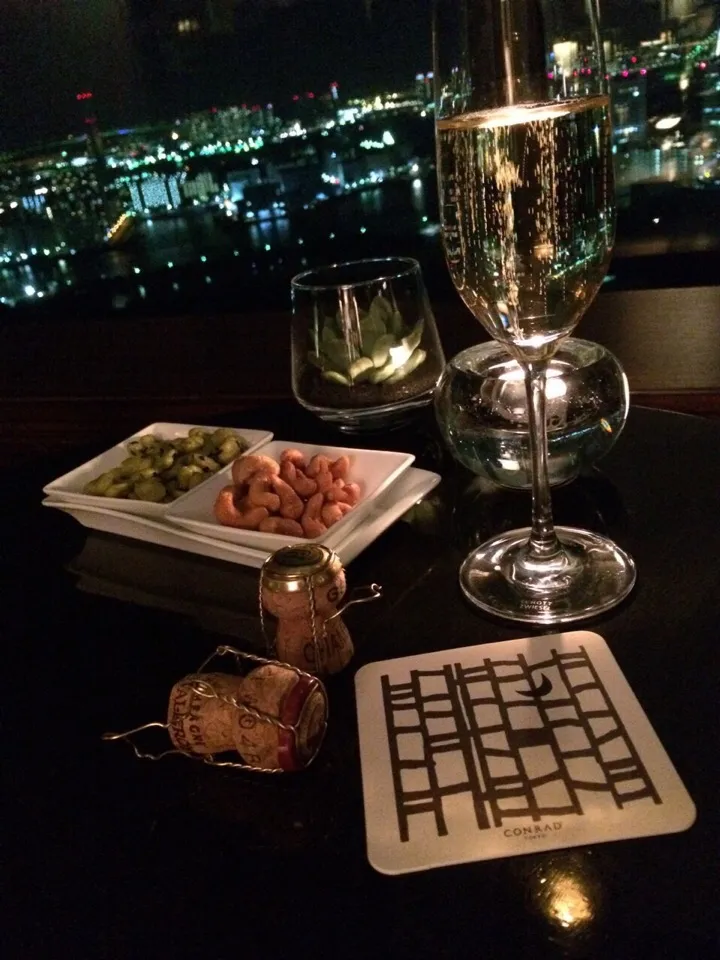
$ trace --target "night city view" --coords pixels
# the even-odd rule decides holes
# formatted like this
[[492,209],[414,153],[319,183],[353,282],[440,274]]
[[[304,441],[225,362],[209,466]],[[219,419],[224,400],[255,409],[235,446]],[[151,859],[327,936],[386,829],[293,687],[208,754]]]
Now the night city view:
[[[404,254],[420,259],[430,290],[451,290],[443,267],[436,188],[429,5],[401,0],[162,0],[97,0],[79,5],[63,3],[11,4],[3,26],[3,98],[11,105],[0,138],[0,300],[4,318],[170,314],[287,305],[289,277],[304,267],[364,256]],[[668,255],[711,255],[720,245],[720,7],[695,0],[661,0],[628,5],[617,0],[604,5],[607,68],[611,81],[619,214],[616,269],[611,267],[608,289],[669,283],[667,270],[640,266]],[[547,53],[550,75],[584,70],[582,51],[570,36]],[[697,281],[699,258],[686,276],[672,275],[673,285]]]

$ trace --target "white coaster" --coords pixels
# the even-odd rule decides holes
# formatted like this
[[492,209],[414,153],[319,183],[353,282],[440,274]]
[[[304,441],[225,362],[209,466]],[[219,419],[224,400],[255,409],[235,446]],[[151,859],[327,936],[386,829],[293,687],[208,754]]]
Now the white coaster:
[[369,664],[355,675],[368,852],[371,865],[381,873],[398,874],[446,865],[685,830],[695,821],[695,806],[603,638],[591,632],[580,631],[451,650]]

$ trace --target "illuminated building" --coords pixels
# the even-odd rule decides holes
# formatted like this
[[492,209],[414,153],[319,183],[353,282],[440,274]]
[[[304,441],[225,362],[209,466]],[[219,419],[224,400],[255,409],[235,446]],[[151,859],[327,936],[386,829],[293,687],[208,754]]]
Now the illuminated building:
[[700,95],[701,107],[701,124],[704,129],[713,129],[720,128],[720,57],[706,66],[702,90]]
[[647,141],[648,119],[647,112],[647,87],[646,78],[638,73],[633,76],[624,77],[621,75],[613,79],[611,85],[612,123],[615,143],[619,147],[640,147],[645,145]]
[[180,206],[182,201],[180,191],[181,177],[174,175],[165,176],[157,175],[152,175],[147,177],[138,179],[130,183],[130,196],[133,208],[138,212],[143,212],[147,210],[167,210],[174,209]]
[[417,97],[424,103],[430,103],[433,99],[433,73],[431,72],[426,74],[418,73],[415,78],[415,83],[414,90]]
[[575,65],[578,58],[578,43],[571,41],[566,41],[553,44],[554,63],[564,72],[571,71]]
[[204,203],[214,198],[219,193],[219,187],[217,182],[211,173],[207,172],[202,172],[197,174],[193,179],[186,179],[182,185],[182,193],[185,198],[191,200],[196,200]]

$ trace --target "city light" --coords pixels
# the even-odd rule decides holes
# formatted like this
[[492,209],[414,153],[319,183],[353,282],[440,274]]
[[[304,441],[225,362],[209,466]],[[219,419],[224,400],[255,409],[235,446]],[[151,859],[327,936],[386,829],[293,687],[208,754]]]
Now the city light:
[[661,131],[665,131],[673,129],[679,125],[682,121],[682,117],[678,116],[669,116],[657,120],[655,124],[655,129]]
[[[426,176],[435,168],[429,152],[417,153],[421,140],[431,134],[431,121],[421,124],[433,111],[430,73],[417,73],[415,85],[410,74],[406,91],[376,93],[339,104],[337,83],[294,96],[295,107],[288,101],[276,117],[271,105],[217,106],[149,127],[102,132],[102,143],[93,145],[81,131],[38,160],[17,159],[18,179],[0,191],[0,210],[19,210],[18,217],[6,217],[0,262],[14,264],[36,282],[20,264],[39,250],[48,258],[71,238],[84,254],[101,252],[105,242],[120,248],[136,231],[140,240],[136,256],[147,276],[156,266],[145,262],[146,250],[169,236],[184,236],[186,219],[199,215],[226,235],[216,249],[225,248],[228,236],[266,252],[309,244],[311,234],[293,218],[324,205],[343,204],[348,194],[368,192],[358,203],[371,222],[358,227],[351,214],[342,228],[350,234],[373,232],[383,196],[381,185],[401,180],[413,207],[416,234],[435,237],[440,226],[424,215]],[[720,96],[713,91],[718,71],[715,35],[701,43],[678,41],[670,34],[631,49],[616,39],[606,45],[607,79],[612,82],[613,150],[621,170],[632,150],[645,157],[645,173],[638,168],[622,177],[622,189],[653,178],[695,187],[720,181],[720,150],[716,144],[699,148],[694,138],[699,123],[681,103],[698,103],[706,132],[720,123]],[[573,40],[547,51],[547,78],[577,92],[593,72],[587,50]],[[210,267],[215,255],[201,254],[193,238],[185,256],[173,238],[164,249],[168,270],[191,268],[192,258]],[[327,242],[337,239],[332,218],[319,228]],[[280,263],[274,258],[261,258],[258,272]],[[660,101],[656,92],[664,82],[669,98]],[[51,297],[57,288],[49,280],[45,295]],[[152,235],[151,213],[156,215],[155,239]],[[93,99],[85,90],[76,99]],[[140,275],[139,265],[125,268]],[[246,240],[235,235],[245,229]]]
[[36,292],[35,288],[31,285],[26,285],[24,288],[24,292],[27,297],[31,297],[35,296]]

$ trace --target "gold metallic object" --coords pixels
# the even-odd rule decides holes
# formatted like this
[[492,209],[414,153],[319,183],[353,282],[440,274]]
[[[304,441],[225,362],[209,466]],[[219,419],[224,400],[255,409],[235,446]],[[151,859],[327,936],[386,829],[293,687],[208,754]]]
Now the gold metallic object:
[[[197,671],[177,682],[171,693],[167,723],[152,722],[121,733],[105,733],[101,739],[109,741],[126,740],[138,758],[156,760],[170,755],[185,756],[214,766],[274,774],[303,769],[316,758],[327,728],[328,705],[325,687],[318,678],[292,665],[264,658],[224,645],[217,648],[200,666]],[[167,730],[175,747],[155,755],[140,749],[132,740],[132,736],[153,727]],[[244,675],[205,672],[215,657],[233,656],[238,668],[244,660],[255,667]],[[248,763],[215,759],[218,745],[221,753],[234,748]],[[228,719],[226,729],[222,729],[221,720]]]
[[[349,606],[378,599],[382,594],[382,588],[377,583],[356,589],[342,606],[337,606],[346,591],[345,571],[339,556],[323,544],[307,543],[282,548],[267,558],[262,568],[259,581],[258,602],[260,622],[269,655],[274,655],[278,649],[282,659],[312,670],[314,674],[334,673],[343,668],[352,656],[353,648],[349,633],[342,622],[334,623]],[[278,620],[278,637],[271,639],[266,631],[265,610],[272,613]],[[328,641],[328,626],[336,634],[331,651]],[[312,645],[310,654],[306,648],[308,642]]]
[[342,568],[342,564],[338,556],[326,546],[318,544],[305,544],[285,547],[272,554],[265,562],[262,569],[262,579],[264,587],[271,592],[289,593],[306,590],[310,581],[313,587],[319,587],[334,580]]

